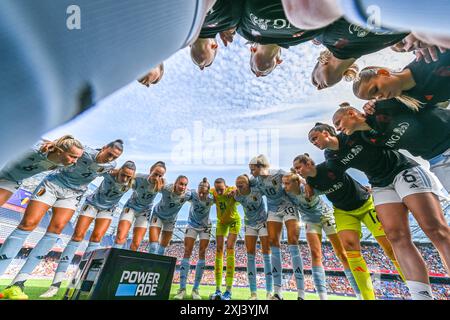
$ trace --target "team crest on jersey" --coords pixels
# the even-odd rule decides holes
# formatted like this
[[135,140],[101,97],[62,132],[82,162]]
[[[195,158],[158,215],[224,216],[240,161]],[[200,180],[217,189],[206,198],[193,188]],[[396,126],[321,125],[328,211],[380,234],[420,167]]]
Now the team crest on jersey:
[[333,172],[329,171],[328,171],[327,175],[330,179],[335,180],[336,178],[336,176]]
[[278,184],[276,180],[274,179],[273,178],[272,183],[273,186],[277,186]]
[[265,31],[268,30],[268,26],[270,21],[272,20],[268,19],[259,18],[253,14],[250,14],[250,17],[251,21],[254,25],[259,27],[260,29]]
[[359,26],[352,24],[351,24],[348,29],[349,33],[351,34],[355,34],[360,38],[366,37],[366,36],[371,32]]

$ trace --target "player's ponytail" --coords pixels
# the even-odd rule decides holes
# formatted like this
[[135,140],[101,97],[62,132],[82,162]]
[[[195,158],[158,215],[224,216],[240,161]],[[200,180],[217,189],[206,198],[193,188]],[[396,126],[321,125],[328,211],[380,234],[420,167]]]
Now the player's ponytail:
[[[361,70],[360,74],[356,78],[353,84],[353,91],[355,95],[360,98],[361,96],[360,92],[362,84],[367,82],[376,76],[382,73],[393,73],[394,71],[389,69],[375,66],[368,66]],[[415,112],[419,111],[419,109],[423,107],[424,103],[414,98],[404,94],[400,94],[402,95],[395,97],[395,99],[407,106],[410,109]]]
[[348,69],[344,71],[343,76],[346,82],[351,82],[356,80],[358,76],[358,74],[359,68],[357,64],[352,64]]
[[109,148],[113,148],[117,149],[121,151],[123,151],[123,144],[124,144],[123,140],[119,139],[116,139],[116,140],[109,143],[104,147]]
[[53,141],[44,140],[42,145],[41,146],[40,151],[46,153],[51,153],[59,151],[62,152],[68,152],[73,147],[83,150],[84,148],[82,144],[72,136],[70,135],[65,135]]
[[205,176],[199,184],[199,188],[207,188],[208,192],[210,189],[210,183],[209,183],[207,178]]

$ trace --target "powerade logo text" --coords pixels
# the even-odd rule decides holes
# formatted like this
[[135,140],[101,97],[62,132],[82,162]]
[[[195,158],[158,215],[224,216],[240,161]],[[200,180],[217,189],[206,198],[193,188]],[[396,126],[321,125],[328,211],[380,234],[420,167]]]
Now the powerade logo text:
[[159,273],[148,272],[128,271],[123,271],[115,296],[156,296],[160,277]]

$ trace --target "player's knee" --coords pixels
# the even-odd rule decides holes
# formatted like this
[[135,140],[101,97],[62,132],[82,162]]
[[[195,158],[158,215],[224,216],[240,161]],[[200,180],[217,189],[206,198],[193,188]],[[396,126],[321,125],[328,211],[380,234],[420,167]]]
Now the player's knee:
[[32,231],[36,228],[39,223],[40,222],[34,219],[23,219],[20,223],[18,227],[20,230],[27,231]]
[[318,249],[311,249],[311,257],[312,261],[317,263],[319,262],[320,264],[321,258],[321,251]]
[[206,255],[206,250],[199,250],[199,258],[200,260],[204,260]]
[[190,258],[192,254],[192,249],[185,249],[184,254],[184,258]]
[[399,246],[408,245],[412,244],[411,234],[409,230],[410,229],[394,229],[390,230],[384,230],[386,231],[386,235],[391,244],[395,246]]
[[56,223],[49,225],[47,229],[47,232],[57,234],[61,234],[61,233],[64,228],[66,224],[64,223]]
[[84,238],[84,234],[78,233],[74,233],[74,235],[73,235],[71,240],[79,242],[83,240]]
[[298,236],[296,235],[288,235],[288,244],[290,245],[294,245],[298,244]]
[[93,233],[90,238],[90,241],[93,242],[101,242],[102,238],[102,235],[99,233]]
[[279,247],[280,247],[280,240],[276,237],[269,237],[269,242],[270,246]]
[[121,236],[117,235],[115,241],[117,244],[121,244],[125,243],[126,239],[126,237],[125,236]]
[[345,250],[350,251],[358,251],[360,250],[360,246],[358,241],[350,240],[351,239],[346,239],[342,241],[344,246]]
[[424,232],[430,239],[433,243],[437,243],[435,242],[441,243],[444,241],[449,241],[450,239],[450,227],[441,224],[441,225],[429,227],[427,226],[422,228]]

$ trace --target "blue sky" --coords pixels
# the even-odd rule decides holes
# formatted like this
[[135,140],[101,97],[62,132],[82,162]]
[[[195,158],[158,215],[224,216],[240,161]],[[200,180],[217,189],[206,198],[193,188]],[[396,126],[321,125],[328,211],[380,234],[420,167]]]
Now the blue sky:
[[[188,49],[181,50],[166,61],[164,78],[155,86],[148,88],[136,82],[131,83],[107,98],[102,100],[92,109],[68,124],[46,134],[46,138],[55,138],[63,134],[72,134],[86,145],[98,147],[118,138],[124,139],[124,153],[118,161],[119,165],[128,160],[135,160],[139,172],[146,173],[154,162],[161,160],[166,162],[168,169],[166,177],[170,183],[181,173],[190,178],[189,188],[196,188],[201,178],[205,176],[211,181],[218,177],[224,177],[230,186],[239,174],[248,173],[247,163],[251,157],[264,152],[276,168],[290,169],[293,157],[306,151],[319,163],[323,158],[322,152],[308,143],[307,134],[315,122],[328,122],[339,103],[347,101],[358,107],[362,107],[362,101],[354,97],[351,90],[351,84],[343,82],[330,89],[317,91],[310,82],[311,71],[322,48],[308,43],[282,51],[283,63],[269,76],[257,79],[249,69],[250,51],[244,40],[237,36],[234,42],[227,48],[220,46],[216,59],[212,66],[201,71],[191,61]],[[398,69],[409,63],[414,57],[409,53],[398,54],[386,49],[381,52],[364,57],[357,61],[360,68],[370,65],[381,65]],[[351,170],[352,175],[364,184],[366,180],[363,174]],[[187,218],[188,204],[181,210],[179,218]]]

